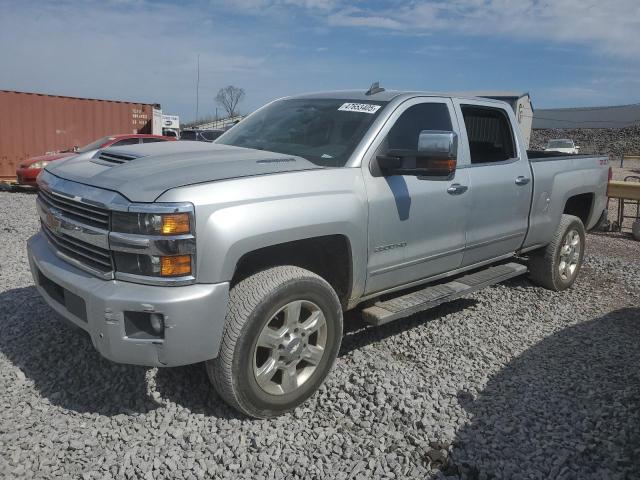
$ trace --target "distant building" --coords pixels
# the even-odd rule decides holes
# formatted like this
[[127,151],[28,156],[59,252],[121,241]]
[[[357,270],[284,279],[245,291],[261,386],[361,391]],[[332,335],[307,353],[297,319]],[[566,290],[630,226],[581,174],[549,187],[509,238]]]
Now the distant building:
[[559,109],[539,109],[534,113],[533,124],[533,129],[564,129],[591,128],[595,129],[610,128],[622,128],[640,124],[640,104],[627,105],[598,107],[563,108]]

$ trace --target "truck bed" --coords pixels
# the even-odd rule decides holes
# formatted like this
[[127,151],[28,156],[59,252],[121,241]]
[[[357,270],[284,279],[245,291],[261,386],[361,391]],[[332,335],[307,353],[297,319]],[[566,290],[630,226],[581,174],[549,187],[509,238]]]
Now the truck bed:
[[528,153],[534,180],[529,230],[524,246],[526,248],[543,245],[551,238],[563,213],[578,216],[583,222],[587,230],[595,226],[606,206],[606,189],[608,177],[608,155],[567,154],[558,152],[529,151]]

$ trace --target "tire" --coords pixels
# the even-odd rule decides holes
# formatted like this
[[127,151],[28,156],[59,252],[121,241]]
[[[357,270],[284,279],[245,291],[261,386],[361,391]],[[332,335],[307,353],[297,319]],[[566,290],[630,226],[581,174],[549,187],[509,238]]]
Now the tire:
[[[585,230],[582,221],[576,216],[563,214],[559,225],[551,242],[545,247],[530,254],[529,261],[529,277],[533,282],[550,290],[561,291],[571,287],[575,281],[583,263],[585,244]],[[568,251],[566,245],[570,245]]]
[[256,418],[270,418],[294,409],[308,399],[320,386],[333,366],[341,343],[343,322],[341,304],[334,290],[325,280],[310,271],[294,266],[279,266],[256,273],[236,284],[230,291],[229,310],[218,357],[206,362],[207,373],[216,390],[225,402],[246,415]]

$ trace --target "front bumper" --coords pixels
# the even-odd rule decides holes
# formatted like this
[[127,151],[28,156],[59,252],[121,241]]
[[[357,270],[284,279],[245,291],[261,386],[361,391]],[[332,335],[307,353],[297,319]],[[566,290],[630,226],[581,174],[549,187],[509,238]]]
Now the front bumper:
[[[185,286],[150,286],[115,280],[101,280],[71,265],[57,257],[41,231],[28,240],[27,244],[30,267],[38,290],[50,306],[65,318],[89,333],[94,347],[105,357],[119,363],[153,366],[176,366],[196,363],[217,357],[226,315],[229,295],[229,283],[197,284]],[[127,332],[125,325],[125,315],[142,313],[158,313],[164,316],[163,338],[133,338]]]

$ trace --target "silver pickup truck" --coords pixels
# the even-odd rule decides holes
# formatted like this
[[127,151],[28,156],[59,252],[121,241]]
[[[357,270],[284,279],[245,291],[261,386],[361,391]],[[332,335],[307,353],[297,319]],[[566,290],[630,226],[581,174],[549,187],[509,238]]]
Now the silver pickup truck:
[[173,366],[204,362],[213,385],[225,401],[251,417],[270,417],[292,409],[312,395],[330,371],[341,344],[344,311],[360,307],[363,320],[378,326],[526,272],[534,282],[553,290],[564,290],[574,283],[584,256],[585,230],[595,227],[605,210],[608,157],[526,153],[512,109],[501,101],[374,88],[365,91],[338,91],[286,98],[267,104],[212,143],[182,142],[104,149],[89,160],[68,160],[47,166],[39,178],[37,206],[43,228],[28,241],[29,261],[38,290],[55,311],[88,333],[97,351],[115,362],[153,366]]

